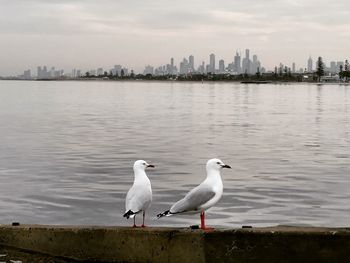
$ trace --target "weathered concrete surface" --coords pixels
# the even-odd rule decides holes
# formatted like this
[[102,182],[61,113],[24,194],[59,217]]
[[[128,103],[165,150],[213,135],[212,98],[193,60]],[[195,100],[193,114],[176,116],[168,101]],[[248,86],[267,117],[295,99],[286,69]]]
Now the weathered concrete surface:
[[117,262],[185,262],[195,263],[200,262],[227,262],[244,263],[257,262],[261,263],[282,262],[318,262],[350,262],[350,229],[283,227],[240,229],[227,230],[223,229],[207,232],[196,230],[173,228],[157,228],[135,229],[123,227],[83,227],[26,225],[20,226],[2,226],[0,228],[0,245],[32,251],[60,257],[82,261]]

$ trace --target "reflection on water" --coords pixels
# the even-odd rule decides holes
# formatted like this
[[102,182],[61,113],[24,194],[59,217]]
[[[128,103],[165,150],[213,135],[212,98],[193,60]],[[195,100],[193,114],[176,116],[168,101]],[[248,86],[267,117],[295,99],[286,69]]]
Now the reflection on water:
[[246,85],[230,83],[219,84],[149,82],[34,82],[0,81],[0,224],[18,221],[22,223],[57,224],[127,225],[131,223],[123,219],[125,193],[133,181],[132,166],[134,160],[142,158],[156,165],[156,169],[148,172],[153,187],[154,199],[148,218],[148,225],[187,225],[200,222],[196,216],[183,216],[155,219],[156,214],[166,209],[192,187],[202,181],[205,175],[204,165],[208,158],[218,157],[234,168],[223,172],[224,195],[221,201],[208,212],[208,224],[235,227],[248,224],[259,226],[282,224],[332,226],[347,226],[350,219],[350,170],[349,166],[350,148],[350,101],[349,86],[333,85]]

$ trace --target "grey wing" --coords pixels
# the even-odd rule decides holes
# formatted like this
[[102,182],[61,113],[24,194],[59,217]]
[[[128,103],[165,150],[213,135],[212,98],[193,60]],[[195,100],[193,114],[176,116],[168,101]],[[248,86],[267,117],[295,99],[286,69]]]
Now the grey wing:
[[198,211],[199,207],[204,204],[208,202],[210,200],[215,196],[215,193],[211,187],[207,185],[200,185],[190,191],[185,197],[177,202],[171,207],[170,212],[171,213],[179,213],[193,211]]
[[136,213],[148,207],[152,200],[152,192],[148,189],[144,187],[138,186],[133,186],[129,191],[127,194],[126,201],[126,211],[130,210]]

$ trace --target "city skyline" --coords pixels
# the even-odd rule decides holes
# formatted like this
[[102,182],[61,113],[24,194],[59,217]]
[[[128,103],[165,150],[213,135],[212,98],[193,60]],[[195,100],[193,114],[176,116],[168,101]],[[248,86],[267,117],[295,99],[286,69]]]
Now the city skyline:
[[112,65],[116,63],[139,72],[143,71],[145,65],[161,65],[168,57],[174,57],[178,62],[183,58],[183,54],[192,54],[197,62],[207,60],[207,55],[214,52],[217,57],[226,61],[231,61],[236,49],[247,47],[256,52],[268,70],[282,62],[291,66],[294,61],[298,67],[305,67],[305,57],[312,56],[314,60],[321,55],[325,61],[344,61],[350,52],[348,29],[350,25],[348,3],[344,0],[338,0],[332,4],[323,0],[311,0],[257,1],[219,0],[214,3],[208,0],[198,1],[181,1],[156,0],[149,2],[119,0],[83,1],[57,0],[53,1],[35,0],[22,1],[18,0],[0,0],[2,7],[0,11],[0,60],[7,63],[0,63],[0,75],[8,75],[21,74],[25,68],[34,68],[38,65],[51,65],[68,70],[73,67],[80,68],[96,68],[100,65]]
[[[118,64],[108,68],[104,67],[99,67],[85,70],[74,68],[70,70],[66,71],[62,69],[56,69],[55,66],[49,67],[45,65],[36,67],[36,73],[31,69],[24,70],[22,74],[7,76],[8,77],[17,77],[21,79],[43,79],[67,77],[72,78],[80,78],[88,75],[91,76],[128,76],[131,74],[141,74],[145,75],[149,74],[157,76],[174,75],[203,74],[225,74],[234,75],[245,74],[252,75],[264,73],[289,72],[292,73],[311,73],[316,71],[318,61],[314,61],[310,55],[306,62],[306,66],[297,68],[295,61],[290,65],[286,65],[281,62],[272,69],[266,69],[258,58],[257,54],[250,55],[250,50],[245,48],[244,56],[237,50],[232,62],[217,58],[214,53],[210,53],[207,65],[205,60],[195,64],[195,57],[191,55],[182,59],[177,67],[174,57],[170,58],[170,63],[157,66],[149,65],[145,65],[143,71],[138,72],[134,70]],[[328,63],[323,60],[324,69],[327,74],[339,74],[340,68],[344,69],[345,61],[331,61]]]

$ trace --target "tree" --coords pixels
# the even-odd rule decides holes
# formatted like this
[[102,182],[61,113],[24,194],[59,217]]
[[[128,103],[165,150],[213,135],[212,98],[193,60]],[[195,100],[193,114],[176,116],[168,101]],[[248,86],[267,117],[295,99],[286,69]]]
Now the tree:
[[348,60],[345,60],[343,75],[345,77],[345,81],[347,81],[350,76],[350,68]]
[[322,60],[322,57],[318,57],[317,63],[316,66],[316,74],[318,77],[318,81],[320,81],[322,76],[326,75],[325,74],[324,69],[324,64]]
[[343,65],[340,65],[339,68],[339,76],[341,80],[343,77]]

